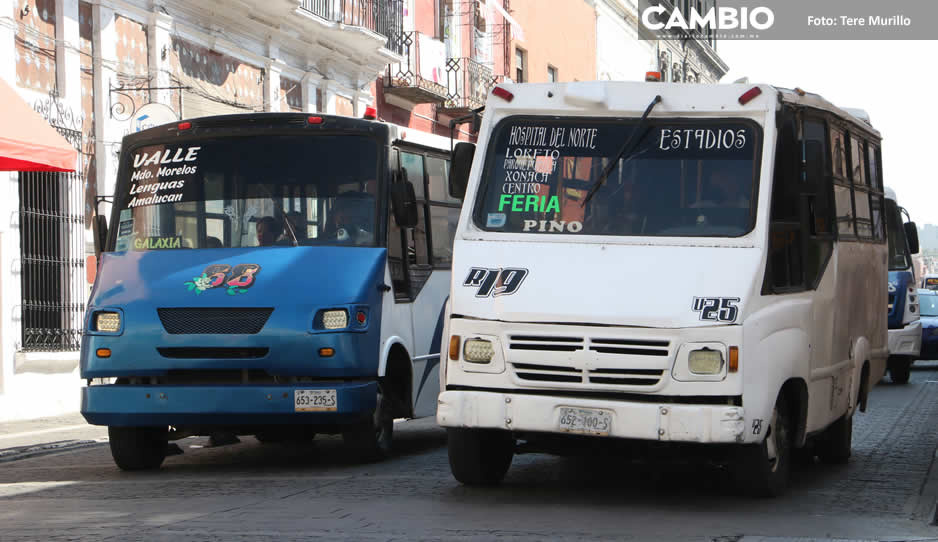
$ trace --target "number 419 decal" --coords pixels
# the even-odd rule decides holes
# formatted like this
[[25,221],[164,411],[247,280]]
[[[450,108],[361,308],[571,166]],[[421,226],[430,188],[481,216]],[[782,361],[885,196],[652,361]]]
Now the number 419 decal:
[[738,308],[736,305],[741,299],[737,297],[694,297],[693,302],[693,311],[699,313],[699,319],[705,321],[735,322],[738,316]]

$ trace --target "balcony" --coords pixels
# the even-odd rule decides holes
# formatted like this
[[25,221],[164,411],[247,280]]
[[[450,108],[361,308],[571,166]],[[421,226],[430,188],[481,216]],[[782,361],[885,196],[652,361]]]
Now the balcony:
[[468,114],[470,110],[483,106],[489,91],[502,80],[503,76],[494,74],[491,68],[470,58],[449,58],[446,63],[447,85],[446,99],[439,109],[448,115],[457,116]]
[[445,62],[445,45],[440,41],[419,32],[403,32],[399,40],[402,45],[403,62],[389,64],[384,81],[384,93],[402,98],[413,103],[437,103],[445,101],[447,97]]
[[401,39],[402,32],[404,0],[299,0],[299,12],[313,16],[327,23],[332,23],[341,30],[356,30],[366,38],[371,37],[383,42],[383,48],[399,56],[403,50]]

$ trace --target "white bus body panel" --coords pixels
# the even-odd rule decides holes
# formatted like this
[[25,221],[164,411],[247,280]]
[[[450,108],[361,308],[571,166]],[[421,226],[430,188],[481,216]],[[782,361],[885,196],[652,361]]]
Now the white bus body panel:
[[[886,245],[837,241],[817,290],[785,295],[762,295],[775,150],[775,111],[781,93],[772,87],[761,85],[762,95],[743,106],[736,99],[753,85],[693,85],[625,83],[575,83],[548,85],[502,85],[515,95],[510,103],[493,96],[489,98],[456,237],[450,310],[443,339],[444,386],[436,418],[443,427],[473,427],[558,433],[560,407],[603,408],[613,413],[612,437],[698,442],[749,443],[762,441],[779,391],[789,381],[802,388],[807,399],[805,434],[820,431],[855,408],[863,365],[869,363],[870,387],[884,375],[886,355]],[[653,117],[754,119],[764,130],[756,225],[750,234],[737,238],[618,237],[491,233],[476,228],[470,219],[493,126],[509,115],[546,115],[638,117],[656,94],[663,96]],[[739,372],[722,374],[717,381],[678,381],[689,342],[739,347]],[[463,283],[471,269],[525,268],[530,272],[514,294],[479,299]],[[496,357],[488,366],[447,359],[448,336],[479,337],[497,340]],[[693,297],[740,297],[738,318],[733,326],[702,322],[692,309]],[[667,341],[667,356],[611,355],[591,349],[596,340]],[[594,384],[590,377],[595,369],[662,369],[661,378],[652,384],[632,385]],[[584,348],[572,352],[511,349],[512,336],[537,337],[581,338]],[[551,364],[583,376],[580,382],[537,381],[537,373],[551,375]],[[800,97],[788,92],[782,98],[844,114],[816,95]],[[673,401],[676,396],[715,398],[701,404]],[[635,397],[611,401],[603,392],[631,393]],[[715,402],[740,397],[742,406]]]

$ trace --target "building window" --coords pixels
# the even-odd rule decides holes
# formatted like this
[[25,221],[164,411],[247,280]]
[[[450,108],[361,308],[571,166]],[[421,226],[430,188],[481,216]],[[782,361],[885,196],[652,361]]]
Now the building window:
[[515,82],[520,83],[526,82],[527,78],[527,52],[520,48],[516,48],[515,55]]
[[553,83],[558,82],[558,73],[556,68],[552,66],[548,66],[547,70],[547,74],[548,82]]

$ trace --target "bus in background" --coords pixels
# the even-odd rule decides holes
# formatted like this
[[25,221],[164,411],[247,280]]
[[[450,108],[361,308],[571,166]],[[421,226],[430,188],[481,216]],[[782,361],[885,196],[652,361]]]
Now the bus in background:
[[100,264],[88,307],[81,353],[81,376],[90,384],[83,391],[81,411],[89,423],[108,426],[111,451],[117,466],[126,470],[157,468],[164,459],[169,441],[191,435],[211,435],[215,442],[233,442],[236,435],[255,435],[261,442],[312,438],[317,433],[341,433],[352,451],[364,458],[380,458],[391,451],[393,419],[431,415],[435,412],[443,310],[449,286],[453,236],[461,202],[447,190],[450,139],[403,130],[383,122],[324,115],[264,113],[200,118],[150,129],[124,137],[110,227],[101,215],[94,220]]
[[489,94],[477,148],[457,145],[453,155],[453,186],[467,188],[455,242],[453,283],[445,323],[446,344],[437,419],[447,429],[450,466],[455,478],[466,484],[497,484],[507,473],[515,451],[569,452],[573,446],[588,449],[604,438],[628,439],[634,444],[696,443],[722,454],[742,485],[762,496],[784,491],[796,447],[829,463],[843,463],[850,458],[854,412],[865,409],[869,388],[884,375],[887,355],[886,296],[886,246],[879,132],[815,94],[760,85],[690,85],[662,83],[575,82],[499,85]]
[[938,274],[925,274],[922,280],[921,288],[934,291],[938,291]]
[[920,355],[922,335],[917,287],[918,281],[915,274],[912,255],[919,252],[918,234],[915,223],[908,220],[908,212],[898,205],[894,191],[887,186],[885,190],[887,239],[889,264],[888,283],[888,339],[889,355],[887,366],[891,380],[899,385],[909,382],[911,366]]

